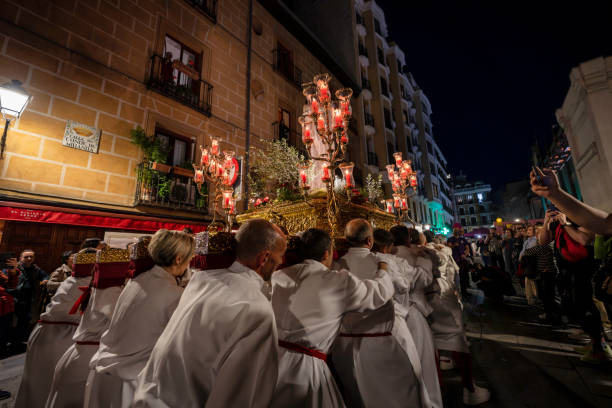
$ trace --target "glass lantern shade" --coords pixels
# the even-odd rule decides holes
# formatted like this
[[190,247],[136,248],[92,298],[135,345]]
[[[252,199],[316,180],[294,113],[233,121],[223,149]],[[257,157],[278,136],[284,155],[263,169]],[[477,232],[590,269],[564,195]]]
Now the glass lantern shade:
[[208,149],[201,146],[200,145],[201,151],[201,160],[200,164],[201,166],[205,166],[209,164],[209,153]]
[[350,188],[354,186],[353,171],[354,167],[354,163],[350,162],[349,163],[345,163],[341,164],[338,166],[342,172],[345,183],[345,188]]
[[227,189],[222,191],[222,208],[225,209],[229,209],[230,207],[230,202],[233,197],[232,198],[233,193],[233,189]]
[[324,182],[328,182],[330,181],[330,177],[329,166],[327,162],[323,162],[322,167],[322,173],[321,180]]
[[324,74],[319,74],[314,77],[313,82],[317,86],[318,90],[319,101],[322,103],[326,103],[330,101],[330,96],[329,81],[331,80],[331,76],[327,73],[322,73]]
[[393,182],[394,178],[394,166],[392,165],[387,165],[386,168],[388,173],[387,174],[390,182]]
[[396,166],[399,168],[403,167],[402,166],[402,154],[401,152],[397,152],[393,154],[394,157],[396,162]]
[[229,201],[229,214],[235,214],[236,208],[236,199],[232,197]]
[[416,188],[417,186],[417,179],[416,175],[412,174],[410,177],[410,186]]
[[227,168],[231,168],[233,159],[235,155],[235,152],[233,151],[224,151],[223,153],[225,158],[224,165]]
[[393,204],[396,209],[400,209],[402,207],[401,198],[399,194],[394,194],[393,197]]
[[401,208],[402,210],[406,210],[408,209],[407,200],[405,197],[402,197],[401,200]]
[[194,175],[194,182],[197,184],[202,184],[204,181],[204,177],[203,170],[195,170]]
[[312,125],[313,123],[312,119],[308,116],[303,115],[298,118],[298,121],[302,127],[302,140],[305,146],[310,146],[314,141],[313,137],[315,129]]
[[0,86],[0,114],[11,116],[19,118],[32,98],[23,88],[20,81],[13,80],[9,83],[7,83]]
[[219,149],[219,142],[217,138],[211,137],[211,148],[210,153],[213,155],[218,155],[220,150]]
[[308,103],[310,106],[311,114],[316,116],[319,112],[319,104],[316,97],[317,93],[317,88],[316,86],[311,84],[311,85],[307,86],[303,89],[303,93],[306,98]]
[[393,213],[393,199],[387,199],[385,203],[386,203],[386,211],[389,213]]
[[413,172],[412,171],[411,166],[411,160],[404,160],[402,163],[402,167],[409,173]]

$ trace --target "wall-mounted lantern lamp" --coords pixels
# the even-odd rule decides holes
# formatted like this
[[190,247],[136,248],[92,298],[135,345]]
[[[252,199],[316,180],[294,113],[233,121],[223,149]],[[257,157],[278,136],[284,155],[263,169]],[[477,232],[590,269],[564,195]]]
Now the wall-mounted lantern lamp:
[[4,153],[8,129],[12,120],[19,118],[33,97],[27,93],[22,86],[20,81],[16,80],[12,80],[11,82],[0,85],[0,113],[6,122],[0,143],[0,159],[4,158]]

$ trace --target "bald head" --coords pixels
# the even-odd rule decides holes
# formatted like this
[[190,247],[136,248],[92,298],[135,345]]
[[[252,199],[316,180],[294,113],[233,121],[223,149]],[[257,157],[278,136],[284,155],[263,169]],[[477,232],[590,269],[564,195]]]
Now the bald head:
[[237,243],[236,252],[237,259],[244,261],[251,261],[260,253],[264,251],[273,251],[281,242],[285,242],[285,237],[282,231],[279,227],[263,219],[254,219],[248,221],[241,225],[236,235],[236,239]]
[[348,243],[352,247],[371,247],[373,243],[373,230],[369,222],[364,219],[358,218],[350,221],[346,224],[345,231],[345,237]]

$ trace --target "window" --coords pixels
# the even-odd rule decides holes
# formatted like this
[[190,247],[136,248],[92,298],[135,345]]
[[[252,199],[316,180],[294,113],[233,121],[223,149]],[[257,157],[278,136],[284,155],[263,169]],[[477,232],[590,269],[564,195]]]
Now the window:
[[460,215],[465,215],[465,209],[462,207],[460,207],[459,210]]
[[381,65],[385,65],[385,62],[383,50],[379,47],[377,49],[378,60]]
[[381,77],[380,78],[380,91],[383,95],[388,96],[389,96],[389,91],[387,88],[387,81],[385,78]]
[[380,22],[375,17],[374,22],[375,32],[380,35],[382,36],[381,27]]
[[199,83],[193,80],[190,70],[198,73],[200,72],[201,60],[200,55],[180,42],[167,35],[165,37],[163,56],[165,60],[162,70],[165,82],[173,82],[178,87],[184,89],[184,92],[195,94],[199,92]]
[[470,206],[469,209],[469,214],[475,214],[474,207]]
[[302,75],[301,70],[296,67],[293,62],[292,53],[288,48],[284,47],[281,43],[277,43],[277,48],[273,51],[274,55],[273,65],[274,69],[284,76],[287,79],[300,87],[302,82],[301,77]]
[[409,125],[409,117],[407,112],[406,111],[402,111],[403,119],[405,124],[408,125]]
[[278,138],[286,140],[290,145],[292,142],[290,139],[290,135],[291,123],[290,119],[291,117],[290,112],[282,108],[279,108],[279,133]]
[[394,162],[393,153],[395,152],[394,147],[395,146],[391,143],[389,142],[387,143],[388,155],[388,162],[390,163]]
[[433,189],[433,193],[434,197],[438,198],[439,196],[439,190],[437,185],[436,184],[432,184]]
[[481,221],[482,225],[484,225],[489,224],[488,219],[488,217],[486,216],[481,216]]
[[156,129],[156,137],[167,152],[167,164],[181,167],[185,167],[187,163],[192,161],[192,148],[193,142],[190,138],[181,136],[171,132],[161,129]]
[[484,200],[483,193],[477,193],[477,196],[478,202],[482,202]]
[[485,206],[481,205],[479,205],[479,212],[486,212],[486,210]]
[[458,204],[464,203],[463,202],[463,197],[462,195],[458,195],[456,199]]
[[430,142],[427,142],[427,149],[430,154],[433,154],[433,150],[432,145]]
[[402,65],[400,60],[398,58],[397,61],[397,71],[400,72],[402,71]]
[[461,218],[461,224],[462,226],[466,226],[466,222],[464,218]]
[[384,113],[385,127],[389,129],[392,129],[392,124],[391,115],[390,111],[386,108],[384,108]]
[[475,225],[473,226],[477,225],[477,222],[476,217],[471,217],[470,222],[471,220],[471,225]]

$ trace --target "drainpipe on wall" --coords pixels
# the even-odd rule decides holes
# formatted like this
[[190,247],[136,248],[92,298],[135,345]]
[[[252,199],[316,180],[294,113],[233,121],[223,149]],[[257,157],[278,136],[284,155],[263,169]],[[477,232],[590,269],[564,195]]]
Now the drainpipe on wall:
[[247,40],[247,53],[246,76],[246,98],[245,121],[245,148],[244,171],[244,177],[243,181],[244,185],[244,208],[247,209],[248,207],[249,191],[248,180],[250,149],[250,105],[251,83],[251,60],[252,26],[253,0],[248,0],[248,20],[247,27],[248,31]]

